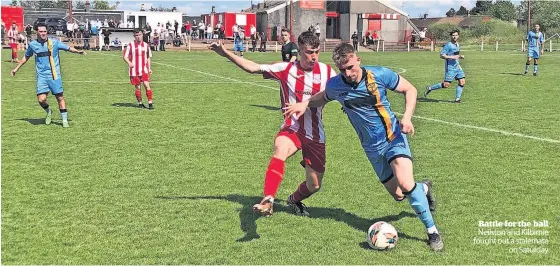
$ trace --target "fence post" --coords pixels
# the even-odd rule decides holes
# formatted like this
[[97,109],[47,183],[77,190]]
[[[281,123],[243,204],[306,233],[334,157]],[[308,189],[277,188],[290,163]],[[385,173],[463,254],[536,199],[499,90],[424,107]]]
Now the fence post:
[[187,47],[188,51],[191,51],[191,38],[187,38],[187,43],[188,43]]
[[376,52],[379,52],[379,45],[380,41],[378,40],[376,43]]
[[275,41],[275,52],[278,52],[278,43],[279,42]]
[[326,41],[324,41],[323,44],[323,52],[326,52]]
[[522,40],[521,46],[521,50],[523,53],[524,49],[524,40]]
[[550,47],[549,52],[552,52],[552,39],[549,40],[549,45]]
[[432,40],[430,46],[430,51],[432,51],[433,53],[434,49],[434,43]]
[[385,43],[383,40],[382,47],[382,51],[385,52]]
[[495,47],[496,51],[498,51],[499,43],[499,41],[496,41],[496,49]]
[[407,51],[410,52],[410,41],[408,41],[407,44]]
[[481,45],[481,51],[483,51],[484,43],[482,40]]

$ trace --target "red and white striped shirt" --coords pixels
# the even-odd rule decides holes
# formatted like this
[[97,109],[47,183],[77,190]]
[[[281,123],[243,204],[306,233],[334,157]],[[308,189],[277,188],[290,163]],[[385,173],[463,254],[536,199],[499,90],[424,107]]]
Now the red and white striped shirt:
[[9,42],[10,44],[17,43],[18,34],[18,30],[16,29],[10,29],[7,33],[7,37],[9,38]]
[[153,57],[151,52],[150,47],[147,43],[143,42],[138,42],[134,41],[129,43],[126,48],[124,52],[124,56],[129,58],[129,60],[133,63],[133,67],[129,69],[129,76],[141,76],[149,74],[148,58]]
[[[327,81],[332,77],[336,76],[336,72],[328,65],[323,63],[317,62],[312,71],[305,71],[296,63],[283,62],[270,65],[261,65],[261,70],[265,79],[270,79],[277,80],[281,86],[280,94],[282,108],[286,107],[286,103],[295,103],[305,101],[315,94],[325,90]],[[304,114],[297,120],[294,115],[290,117],[285,117],[281,128],[290,130],[315,142],[324,143],[325,137],[322,120],[322,113],[323,107],[317,107],[315,108],[308,108]]]

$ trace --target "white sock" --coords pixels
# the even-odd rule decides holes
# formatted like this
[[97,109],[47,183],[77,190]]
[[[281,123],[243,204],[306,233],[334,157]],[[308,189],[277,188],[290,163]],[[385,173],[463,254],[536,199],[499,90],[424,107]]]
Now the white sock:
[[436,227],[434,226],[431,227],[426,229],[426,231],[428,234],[439,233]]
[[425,194],[427,195],[428,191],[429,188],[428,188],[427,184],[423,183],[423,186]]

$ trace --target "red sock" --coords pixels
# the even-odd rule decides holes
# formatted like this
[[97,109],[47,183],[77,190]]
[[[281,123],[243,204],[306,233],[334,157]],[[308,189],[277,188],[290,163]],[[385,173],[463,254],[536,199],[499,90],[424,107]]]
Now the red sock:
[[142,102],[142,98],[141,91],[140,89],[136,89],[135,91],[135,95],[137,99],[137,100],[140,104]]
[[18,59],[17,50],[12,50],[12,59]]
[[305,181],[301,183],[296,191],[289,197],[292,202],[299,202],[311,196],[313,193],[308,190],[310,189],[308,189]]
[[276,194],[282,180],[284,173],[285,162],[277,158],[273,157],[270,161],[268,168],[265,175],[264,190],[264,196],[270,196],[275,197]]
[[148,103],[152,103],[152,90],[146,90],[146,95],[148,99]]

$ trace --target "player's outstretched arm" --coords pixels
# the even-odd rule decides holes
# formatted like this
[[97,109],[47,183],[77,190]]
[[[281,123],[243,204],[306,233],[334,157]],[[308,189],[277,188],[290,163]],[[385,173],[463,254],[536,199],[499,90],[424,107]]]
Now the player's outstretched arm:
[[306,101],[295,103],[286,103],[286,107],[284,109],[284,115],[287,116],[291,116],[295,114],[297,119],[302,115],[304,114],[308,107],[319,107],[324,105],[328,103],[329,101],[326,97],[325,91],[316,94]]
[[86,52],[82,50],[78,50],[73,47],[71,47],[67,50],[70,52],[84,55],[88,54]]
[[12,75],[10,76],[15,76],[18,70],[27,62],[29,57],[25,56],[24,56],[17,66],[12,70],[10,74]]
[[258,74],[262,73],[260,65],[254,62],[238,56],[231,52],[226,49],[221,41],[217,43],[212,43],[209,47],[209,49],[214,51],[218,54],[226,58],[234,63],[239,67],[249,73]]
[[417,89],[407,80],[401,76],[399,76],[399,82],[397,88],[394,90],[405,95],[405,111],[401,119],[402,132],[406,134],[414,135],[414,127],[412,123],[412,117],[416,106],[417,96]]

